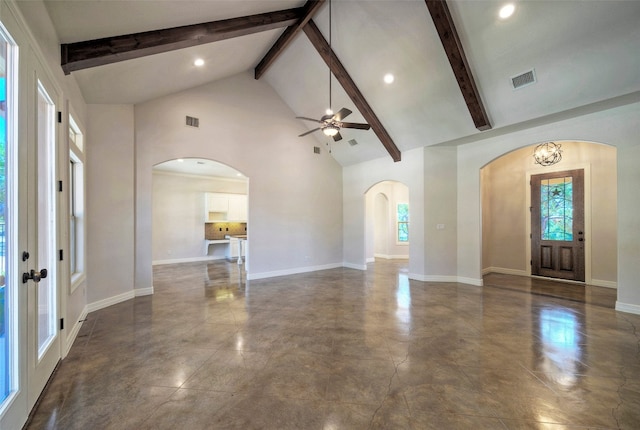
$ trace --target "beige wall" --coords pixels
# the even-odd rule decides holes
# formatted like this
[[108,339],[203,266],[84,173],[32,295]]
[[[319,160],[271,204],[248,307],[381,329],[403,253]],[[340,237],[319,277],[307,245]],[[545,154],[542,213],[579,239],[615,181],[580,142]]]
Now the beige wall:
[[585,221],[590,223],[584,227],[591,232],[587,238],[587,282],[595,285],[615,286],[617,278],[617,202],[616,149],[610,146],[585,142],[562,141],[563,160],[554,166],[544,167],[535,164],[532,155],[534,146],[522,148],[507,154],[493,161],[482,169],[483,268],[483,272],[492,271],[525,275],[530,273],[528,248],[530,244],[528,238],[530,230],[528,208],[530,204],[527,175],[577,168],[585,168]]

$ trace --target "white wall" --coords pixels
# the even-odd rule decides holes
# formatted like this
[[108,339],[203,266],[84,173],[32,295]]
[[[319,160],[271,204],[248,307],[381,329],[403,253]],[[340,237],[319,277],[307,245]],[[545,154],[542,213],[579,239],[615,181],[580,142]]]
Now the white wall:
[[344,185],[343,198],[343,217],[344,221],[343,240],[345,266],[360,269],[366,269],[366,195],[367,191],[377,183],[387,180],[401,182],[409,188],[410,218],[410,228],[409,262],[410,276],[421,278],[424,274],[424,232],[423,225],[424,213],[423,148],[403,152],[401,161],[396,163],[389,157],[349,166],[343,167],[343,181]]
[[458,147],[458,275],[481,283],[481,267],[482,255],[480,187],[480,169],[494,159],[512,150],[549,140],[574,140],[595,142],[612,145],[617,148],[618,164],[618,263],[617,271],[618,284],[618,309],[640,313],[640,264],[640,200],[637,195],[640,182],[640,120],[640,95],[623,99],[620,106],[563,120],[547,125],[541,125],[503,135],[487,134],[485,139]]
[[[249,185],[249,279],[337,266],[342,264],[342,185],[341,168],[325,150],[319,156],[313,153],[313,144],[297,137],[305,128],[267,83],[253,79],[250,72],[135,106],[136,172],[136,288],[150,288],[152,281],[151,221],[152,217],[152,165],[171,159],[191,157],[212,159],[235,168],[251,179]],[[184,126],[186,114],[200,118],[200,128],[196,129]]]
[[89,284],[88,303],[97,302],[134,291],[134,213],[134,124],[133,105],[89,105],[88,142],[92,147],[87,154],[87,243]]
[[[195,261],[208,258],[205,245],[205,192],[215,192],[241,194],[247,194],[247,181],[190,175],[175,174],[158,171],[153,171],[152,210],[152,257],[154,264],[159,261],[166,263],[173,261]],[[224,245],[211,245],[212,257],[224,257],[225,253]]]
[[578,168],[585,168],[585,209],[586,247],[587,283],[604,286],[615,286],[617,277],[617,195],[616,152],[615,147],[584,142],[555,141],[562,145],[563,158],[557,165],[545,167],[535,164],[532,154],[535,146],[526,147],[504,155],[483,168],[483,192],[482,196],[483,226],[483,273],[489,270],[503,273],[526,274],[530,271],[529,211],[530,199],[527,173],[534,174]]

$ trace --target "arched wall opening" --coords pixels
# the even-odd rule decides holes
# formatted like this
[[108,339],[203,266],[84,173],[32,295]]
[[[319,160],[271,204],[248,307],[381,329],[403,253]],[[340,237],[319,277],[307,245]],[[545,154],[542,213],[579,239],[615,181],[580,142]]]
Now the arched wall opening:
[[[366,262],[373,262],[375,258],[394,259],[409,259],[409,245],[411,230],[411,224],[404,224],[403,212],[408,206],[410,214],[409,197],[409,187],[401,182],[386,180],[374,185],[366,191],[365,196],[366,207],[365,216],[366,233],[365,238]],[[408,225],[408,237],[403,233]]]
[[[155,164],[152,171],[152,264],[165,264],[224,259],[236,261],[240,251],[237,241],[227,236],[247,235],[248,227],[247,223],[249,179],[233,167],[210,159],[196,158],[179,158]],[[213,197],[219,198],[228,197],[226,208],[211,214],[208,206]],[[242,249],[244,257],[248,257],[248,251],[244,245]]]
[[535,145],[527,146],[504,154],[483,166],[480,171],[482,219],[482,274],[497,273],[531,276],[532,247],[531,242],[531,193],[530,180],[532,175],[578,169],[584,170],[585,195],[584,204],[585,230],[584,254],[585,284],[617,288],[617,152],[615,147],[591,142],[566,140],[554,142],[562,144],[562,159],[559,163],[545,167],[536,164],[532,156]]

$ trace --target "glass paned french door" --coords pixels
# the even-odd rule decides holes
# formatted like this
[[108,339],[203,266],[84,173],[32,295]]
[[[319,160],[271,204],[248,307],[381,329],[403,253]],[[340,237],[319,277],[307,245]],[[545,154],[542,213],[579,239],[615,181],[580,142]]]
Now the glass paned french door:
[[45,267],[48,272],[39,271],[41,279],[37,283],[37,319],[38,359],[40,359],[57,333],[55,323],[57,306],[55,284],[55,276],[52,272],[55,267],[55,205],[53,192],[55,188],[54,165],[50,160],[55,160],[55,105],[42,84],[38,81],[38,172],[39,176],[38,181],[38,257],[37,261],[40,266]]

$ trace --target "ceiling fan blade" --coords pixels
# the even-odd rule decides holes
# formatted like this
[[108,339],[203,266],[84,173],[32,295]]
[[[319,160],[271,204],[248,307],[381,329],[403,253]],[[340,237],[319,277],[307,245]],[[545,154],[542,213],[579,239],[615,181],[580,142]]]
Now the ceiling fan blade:
[[341,122],[340,126],[344,128],[348,128],[364,130],[368,130],[372,127],[369,124],[359,123]]
[[319,123],[323,123],[323,121],[311,118],[305,117],[296,117],[296,119],[299,119],[311,121]]
[[336,142],[342,140],[342,137],[340,133],[338,132],[337,134],[333,136],[333,140]]
[[346,108],[343,108],[339,111],[333,116],[334,120],[339,121],[340,121],[344,118],[345,118],[352,113],[352,111]]
[[298,137],[302,137],[312,133],[316,131],[320,130],[320,128],[317,128],[313,129],[304,133],[299,135]]
[[333,115],[324,115],[320,118],[320,122],[324,122],[329,121],[333,118]]

